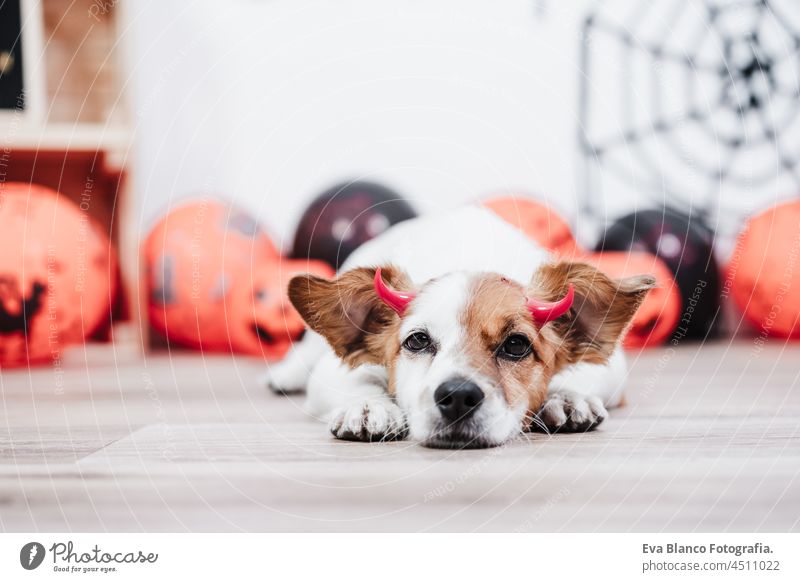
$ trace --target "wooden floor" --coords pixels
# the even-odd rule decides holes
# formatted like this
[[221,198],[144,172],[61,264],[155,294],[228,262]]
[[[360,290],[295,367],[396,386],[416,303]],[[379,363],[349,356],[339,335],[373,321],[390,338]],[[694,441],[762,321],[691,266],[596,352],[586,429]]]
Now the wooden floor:
[[406,531],[797,531],[800,523],[800,345],[775,344],[761,348],[744,341],[648,351],[632,357],[628,407],[615,412],[597,432],[582,435],[528,436],[499,449],[470,451],[428,450],[412,443],[364,444],[333,441],[323,426],[303,416],[300,399],[271,396],[255,382],[262,366],[252,360],[182,354],[150,356],[145,360],[105,347],[71,353],[62,370],[4,371],[0,377],[0,531],[267,531]]

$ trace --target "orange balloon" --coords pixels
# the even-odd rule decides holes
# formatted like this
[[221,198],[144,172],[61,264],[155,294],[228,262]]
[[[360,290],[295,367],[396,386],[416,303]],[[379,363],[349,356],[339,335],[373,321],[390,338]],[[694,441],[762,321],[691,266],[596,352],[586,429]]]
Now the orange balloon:
[[114,251],[108,239],[82,209],[59,193],[46,187],[23,183],[7,183],[0,186],[0,366],[7,367],[47,361],[59,364],[61,349],[67,345],[81,342],[110,317],[110,310],[116,291],[116,260]]
[[776,206],[749,219],[739,236],[731,259],[727,267],[727,274],[723,289],[723,295],[729,293],[747,321],[768,334],[784,338],[800,339],[800,201],[791,201]]
[[680,292],[668,266],[656,256],[645,252],[633,252],[610,251],[590,254],[585,260],[613,278],[618,279],[631,276],[646,274],[653,275],[657,281],[657,287],[650,291],[642,304],[637,311],[623,344],[627,348],[637,348],[662,344],[675,330],[681,317],[682,303]]
[[540,245],[560,257],[574,257],[585,254],[578,245],[567,222],[555,211],[545,204],[528,198],[510,196],[494,198],[486,201],[482,204],[491,210],[507,222],[521,230]]
[[148,312],[150,324],[175,344],[212,351],[227,351],[231,349],[225,317],[225,301],[233,289],[250,286],[255,269],[266,262],[276,260],[279,256],[277,249],[252,217],[241,210],[218,201],[201,200],[187,203],[172,210],[157,223],[148,236],[143,246],[148,281]]
[[288,283],[293,276],[305,273],[311,273],[327,278],[334,277],[335,271],[324,262],[313,260],[285,260],[271,261],[254,269],[249,284],[243,284],[231,290],[231,294],[226,300],[226,313],[227,329],[231,345],[236,352],[262,356],[268,360],[282,359],[293,342],[304,334],[305,323],[289,301],[287,294]]

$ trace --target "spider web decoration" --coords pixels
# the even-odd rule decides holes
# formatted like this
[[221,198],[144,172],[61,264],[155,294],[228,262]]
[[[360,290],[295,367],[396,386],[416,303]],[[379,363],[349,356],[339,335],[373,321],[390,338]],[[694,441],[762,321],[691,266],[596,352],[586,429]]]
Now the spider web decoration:
[[652,2],[610,1],[597,6],[585,19],[582,38],[581,123],[580,139],[584,166],[583,207],[591,215],[612,215],[631,210],[631,203],[666,204],[702,214],[718,229],[733,235],[744,215],[800,191],[800,3],[792,0],[656,0]]

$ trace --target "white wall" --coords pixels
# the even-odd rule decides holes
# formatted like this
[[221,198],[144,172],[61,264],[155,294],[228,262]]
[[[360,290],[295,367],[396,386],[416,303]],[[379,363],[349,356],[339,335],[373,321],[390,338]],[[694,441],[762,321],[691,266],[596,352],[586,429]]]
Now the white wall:
[[[575,84],[577,76],[574,59],[578,46],[573,22],[579,11],[556,15],[557,26],[543,26],[535,3],[528,0],[507,0],[501,12],[490,2],[455,0],[443,2],[304,1],[292,0],[225,2],[181,2],[172,0],[136,3],[132,21],[139,173],[137,178],[143,220],[147,223],[171,200],[204,190],[234,197],[257,214],[278,240],[290,236],[307,200],[342,178],[364,177],[380,181],[408,196],[421,211],[450,206],[490,192],[520,189],[545,193],[569,215],[575,205]],[[549,9],[564,12],[555,2]]]
[[[132,44],[130,68],[137,123],[137,191],[141,224],[145,227],[171,202],[199,192],[212,192],[235,198],[254,212],[283,248],[288,247],[298,217],[310,198],[339,180],[362,177],[380,181],[406,195],[422,211],[444,208],[494,192],[528,191],[542,194],[571,220],[585,243],[595,236],[585,217],[577,216],[578,196],[587,187],[578,137],[581,124],[579,90],[586,71],[581,70],[582,23],[595,1],[471,0],[232,0],[223,3],[210,0],[144,0],[126,5],[125,36]],[[646,109],[657,96],[680,109],[685,89],[677,73],[641,58],[631,66],[643,68],[642,86],[627,85],[620,46],[603,47],[604,40],[595,38],[590,48],[598,51],[588,89],[594,93],[592,118],[605,131],[622,132],[630,119],[620,108],[619,91],[628,92],[639,122],[653,123]],[[602,170],[592,178],[612,214],[644,204],[663,193],[645,179],[624,184]],[[701,145],[691,134],[672,174],[682,179],[676,204],[686,206],[697,196],[716,204],[692,174],[702,157],[720,158],[714,143]],[[686,23],[666,23],[665,10],[676,2],[660,0],[649,11],[651,22],[635,33],[655,42],[679,43]],[[744,211],[795,192],[779,179],[744,199]],[[639,2],[610,2],[604,11],[623,25]],[[623,149],[621,160],[636,175],[636,153]],[[677,162],[656,149],[655,162],[669,169]],[[690,25],[704,16],[688,8],[682,15]],[[660,70],[654,95],[647,67]],[[719,89],[706,83],[698,94],[703,99]],[[712,32],[709,58],[720,57]]]

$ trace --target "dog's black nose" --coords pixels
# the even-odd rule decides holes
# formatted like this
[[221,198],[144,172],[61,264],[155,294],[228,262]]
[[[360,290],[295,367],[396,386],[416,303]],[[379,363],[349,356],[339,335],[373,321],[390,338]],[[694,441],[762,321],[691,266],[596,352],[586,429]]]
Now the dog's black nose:
[[477,384],[462,378],[456,378],[444,382],[438,386],[434,394],[436,404],[443,417],[451,422],[459,421],[467,418],[479,407],[484,398],[484,394]]

